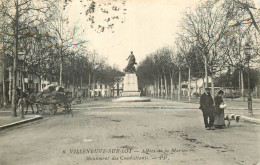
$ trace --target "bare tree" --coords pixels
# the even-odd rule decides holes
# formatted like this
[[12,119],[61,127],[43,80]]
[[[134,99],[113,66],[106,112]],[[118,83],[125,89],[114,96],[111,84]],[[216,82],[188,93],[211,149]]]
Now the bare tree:
[[258,33],[258,35],[260,34],[260,30],[258,24],[260,16],[260,9],[256,7],[255,1],[251,0],[211,0],[213,1],[209,1],[211,5],[216,5],[225,9],[226,15],[231,18],[230,19],[229,23],[230,27],[233,27],[242,26],[244,25],[248,27],[246,28],[251,28],[252,24]]
[[40,15],[35,13],[46,12],[47,12],[49,6],[44,3],[36,3],[42,5],[37,7],[33,1],[27,0],[13,0],[15,1],[2,0],[1,3],[1,13],[9,19],[7,20],[12,26],[13,33],[9,35],[14,36],[14,50],[13,54],[14,58],[13,63],[13,80],[12,91],[13,89],[12,96],[12,103],[13,107],[12,116],[17,116],[16,111],[16,104],[17,96],[16,92],[17,88],[17,63],[19,51],[20,43],[19,41],[21,36],[22,31],[27,29],[27,27],[25,26],[20,26],[23,25],[28,25],[35,24],[38,20],[38,16]]
[[[206,2],[198,6],[193,10],[191,9],[187,10],[182,21],[181,25],[181,29],[179,35],[182,40],[186,40],[188,43],[197,45],[201,51],[200,50],[200,54],[204,56],[205,77],[206,81],[205,86],[206,88],[208,85],[208,75],[211,75],[212,78],[217,71],[217,66],[220,68],[219,62],[221,62],[220,58],[224,57],[225,54],[220,54],[216,53],[218,49],[218,45],[225,35],[228,30],[227,24],[230,18],[223,13],[225,13],[223,8],[219,8],[210,4]],[[214,89],[213,92],[214,95]]]
[[[184,40],[176,40],[179,42],[176,42],[177,47],[179,50],[180,54],[182,57],[184,61],[184,62],[188,68],[188,94],[189,102],[191,102],[191,70],[193,67],[195,68],[199,66],[193,66],[194,62],[195,59],[196,61],[195,46]],[[196,71],[196,70],[197,69],[193,70]]]

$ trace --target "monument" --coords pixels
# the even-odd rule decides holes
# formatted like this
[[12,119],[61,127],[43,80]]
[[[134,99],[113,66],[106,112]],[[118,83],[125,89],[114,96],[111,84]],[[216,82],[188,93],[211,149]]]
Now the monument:
[[122,96],[140,96],[140,91],[138,91],[138,81],[137,79],[135,65],[137,64],[135,58],[134,54],[133,56],[133,51],[131,51],[131,53],[127,59],[125,60],[129,60],[128,63],[128,64],[124,70],[125,75],[124,78],[124,83]]
[[126,101],[141,102],[150,101],[150,99],[144,97],[140,97],[140,93],[141,93],[138,89],[138,79],[136,75],[136,71],[135,67],[136,63],[137,65],[136,60],[132,50],[131,53],[127,59],[125,60],[128,60],[128,64],[124,70],[125,75],[124,78],[124,84],[123,88],[122,97],[118,99],[114,100],[115,101],[117,102]]

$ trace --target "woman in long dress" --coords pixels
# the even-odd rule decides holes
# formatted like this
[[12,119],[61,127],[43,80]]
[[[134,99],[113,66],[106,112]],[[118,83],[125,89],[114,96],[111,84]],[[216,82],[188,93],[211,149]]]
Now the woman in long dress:
[[223,128],[221,127],[225,126],[224,115],[224,109],[220,108],[220,106],[223,102],[224,104],[223,99],[222,97],[224,93],[222,90],[220,90],[215,98],[216,113],[215,114],[214,126],[217,128]]

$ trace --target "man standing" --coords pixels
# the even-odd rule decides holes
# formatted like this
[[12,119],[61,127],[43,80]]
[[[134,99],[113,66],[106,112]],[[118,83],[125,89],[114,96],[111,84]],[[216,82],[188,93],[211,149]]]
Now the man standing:
[[[211,88],[205,88],[205,93],[202,94],[200,100],[200,109],[202,110],[203,114],[204,121],[205,127],[208,130],[213,130],[215,129],[213,125],[214,121],[213,104],[213,99],[210,93]],[[209,118],[209,122],[208,120]]]

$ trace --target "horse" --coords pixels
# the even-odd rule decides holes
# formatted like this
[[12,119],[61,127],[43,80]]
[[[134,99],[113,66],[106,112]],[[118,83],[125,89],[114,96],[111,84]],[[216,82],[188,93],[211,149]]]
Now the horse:
[[26,98],[26,103],[25,101],[26,109],[25,114],[27,114],[28,109],[29,105],[30,107],[31,105],[32,113],[34,113],[33,105],[36,104],[36,109],[37,109],[36,113],[38,113],[38,104],[36,100],[37,100],[37,93],[30,93],[32,94],[28,94]]

